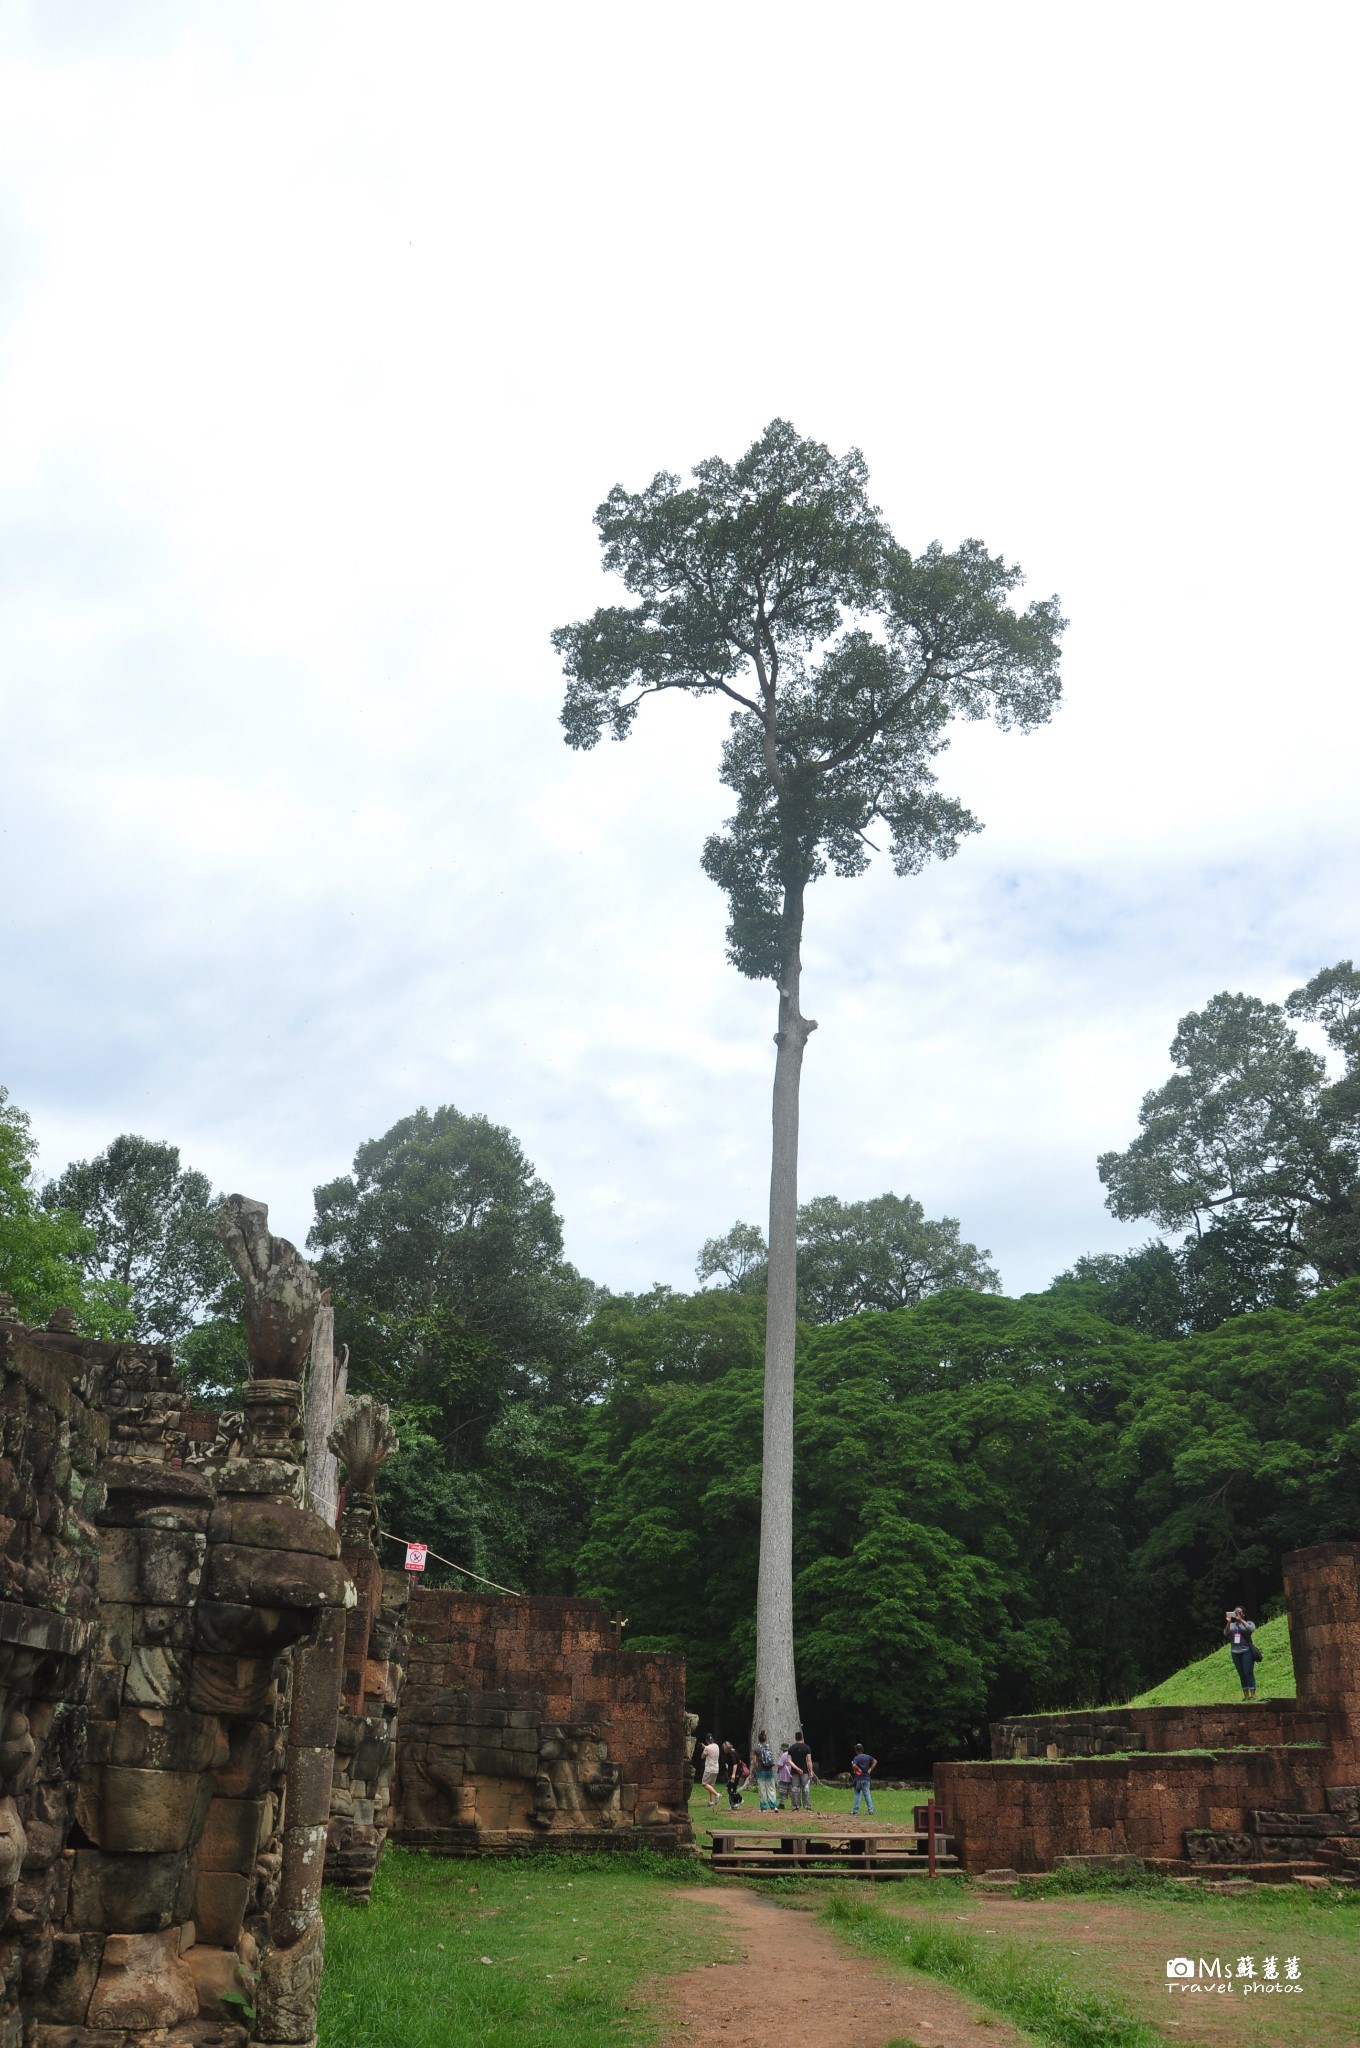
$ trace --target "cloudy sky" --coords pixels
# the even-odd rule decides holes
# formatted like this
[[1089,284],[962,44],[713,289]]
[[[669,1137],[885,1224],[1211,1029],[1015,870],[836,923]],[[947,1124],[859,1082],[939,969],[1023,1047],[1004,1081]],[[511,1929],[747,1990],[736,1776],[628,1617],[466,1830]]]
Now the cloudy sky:
[[724,964],[724,908],[697,855],[723,810],[716,708],[663,699],[626,745],[567,751],[550,629],[609,600],[590,514],[611,485],[743,450],[773,415],[868,459],[874,495],[906,544],[980,536],[1068,612],[1064,709],[1036,736],[961,735],[942,773],[988,828],[933,873],[820,882],[810,900],[804,1007],[821,1021],[804,1070],[804,1193],[912,1193],[993,1251],[1009,1291],[1041,1285],[1074,1255],[1142,1240],[1103,1211],[1095,1153],[1128,1142],[1179,1015],[1225,986],[1277,997],[1358,945],[1353,14],[1337,6],[956,4],[472,6],[335,0],[0,0],[0,1080],[33,1116],[49,1171],[130,1129],[172,1140],[218,1184],[267,1199],[277,1229],[305,1237],[312,1189],[413,1106],[448,1101],[511,1126],[559,1197],[571,1256],[613,1287],[688,1282],[701,1240],[764,1209],[773,998]]

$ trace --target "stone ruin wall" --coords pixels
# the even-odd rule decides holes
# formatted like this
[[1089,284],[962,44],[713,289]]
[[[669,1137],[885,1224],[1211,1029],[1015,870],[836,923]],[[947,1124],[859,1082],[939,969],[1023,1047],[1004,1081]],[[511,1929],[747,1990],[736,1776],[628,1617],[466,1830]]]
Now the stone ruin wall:
[[367,1903],[392,1820],[397,1761],[398,1714],[409,1647],[406,1619],[411,1585],[407,1574],[381,1570],[371,1547],[344,1542],[341,1557],[356,1586],[357,1600],[347,1619],[343,1689],[338,1727],[324,1874],[325,1883],[345,1892],[356,1903]]
[[1360,1856],[1360,1544],[1332,1543],[1290,1553],[1282,1562],[1298,1699],[1184,1708],[1121,1708],[1021,1717],[992,1726],[992,1762],[937,1764],[934,1789],[965,1870],[1048,1871],[1062,1855],[1130,1855],[1191,1867],[1192,1862],[1270,1863],[1331,1853],[1339,1868]]
[[[263,1208],[232,1198],[244,1255],[252,1371],[238,1411],[214,1415],[189,1407],[167,1351],[80,1338],[60,1310],[47,1330],[26,1329],[0,1295],[0,2048],[247,2048],[247,2043],[313,2045],[325,1934],[318,1908],[322,1878],[366,1902],[403,1781],[400,1833],[459,1855],[515,1847],[693,1846],[684,1800],[683,1660],[619,1654],[596,1604],[418,1592],[410,1623],[411,1579],[379,1568],[371,1468],[349,1492],[340,1534],[305,1506],[300,1383],[316,1278],[286,1243],[268,1236]],[[417,1631],[412,1739],[397,1762],[398,1713],[412,1628]]]
[[317,1908],[329,1810],[349,1587],[337,1533],[304,1507],[298,1424],[306,1297],[299,1316],[296,1254],[266,1233],[255,1242],[281,1266],[257,1273],[251,1373],[241,1414],[223,1429],[189,1414],[168,1353],[78,1338],[60,1311],[46,1331],[26,1330],[0,1302],[0,1526],[5,1534],[0,1599],[0,2048],[245,2048],[246,2042],[311,2044],[325,1935]]
[[690,1852],[694,1839],[685,1804],[686,1730],[682,1657],[619,1651],[603,1608],[597,1602],[536,1596],[513,1600],[422,1587],[412,1597],[409,1613],[410,1661],[402,1704],[395,1839],[452,1855],[651,1846],[674,1852]]

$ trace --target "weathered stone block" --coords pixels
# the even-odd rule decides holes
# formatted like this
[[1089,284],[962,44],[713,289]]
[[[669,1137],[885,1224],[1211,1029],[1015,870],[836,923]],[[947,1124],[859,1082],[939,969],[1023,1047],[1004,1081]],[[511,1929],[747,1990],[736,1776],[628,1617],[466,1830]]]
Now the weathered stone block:
[[185,1658],[176,1651],[153,1647],[135,1647],[131,1653],[123,1688],[123,1697],[127,1704],[174,1708],[183,1704],[185,1692]]
[[[193,1529],[206,1525],[214,1495],[211,1482],[201,1473],[139,1458],[135,1459],[106,1458],[99,1471],[105,1493],[105,1501],[98,1515],[101,1525],[130,1525],[148,1514],[178,1515],[181,1525]],[[166,1526],[175,1526],[167,1519]]]
[[43,1987],[35,2000],[35,2015],[43,2021],[67,2024],[84,2024],[98,1975],[105,1937],[102,1933],[92,1932],[76,1934],[57,1932],[53,1939],[51,1960]]
[[206,1546],[203,1535],[143,1528],[115,1528],[102,1531],[99,1570],[100,1600],[160,1606],[190,1606],[200,1587]]
[[190,1708],[204,1713],[255,1720],[265,1715],[274,1687],[273,1663],[253,1658],[228,1657],[200,1652],[194,1656],[188,1699]]
[[231,1725],[227,1758],[216,1765],[216,1787],[219,1795],[231,1800],[263,1798],[283,1768],[282,1733],[262,1721],[237,1721]]
[[218,1724],[215,1717],[186,1710],[175,1711],[126,1704],[114,1723],[106,1724],[109,1733],[98,1754],[91,1742],[90,1762],[105,1762],[130,1768],[174,1772],[203,1772],[212,1765],[218,1740]]
[[91,1766],[83,1777],[76,1798],[76,1819],[85,1834],[95,1846],[113,1854],[166,1854],[193,1847],[199,1839],[214,1785],[210,1774],[110,1766]]
[[239,1939],[251,1891],[251,1879],[234,1872],[199,1870],[193,1902],[193,1918],[200,1941],[216,1947],[234,1948]]
[[215,1545],[210,1554],[207,1575],[208,1592],[217,1601],[282,1608],[344,1607],[351,1587],[348,1577],[337,1559],[309,1553],[256,1549],[233,1545]]
[[209,1539],[212,1543],[316,1554],[330,1559],[340,1556],[340,1535],[313,1512],[290,1504],[237,1498],[218,1505],[209,1524]]
[[159,1646],[184,1651],[192,1649],[194,1641],[194,1610],[188,1607],[145,1606],[137,1610],[134,1626],[134,1645]]
[[69,1918],[73,1930],[145,1933],[161,1931],[190,1917],[193,1894],[193,1860],[188,1854],[122,1855],[81,1849],[75,1853],[70,1889]]
[[212,1800],[199,1845],[198,1871],[230,1871],[248,1877],[253,1872],[265,1827],[266,1812],[272,1812],[272,1803],[264,1799],[232,1799],[219,1797]]
[[123,2029],[141,2031],[167,2026],[197,2016],[198,2004],[193,1977],[179,1957],[179,1929],[173,1928],[166,1933],[112,1934],[105,1941],[100,1971],[89,2007],[89,2026],[99,2030]]
[[324,1956],[325,1938],[324,1922],[317,1915],[302,1938],[290,1946],[271,1948],[263,1958],[255,2030],[256,2040],[292,2044],[307,2044],[315,2038],[316,2014]]
[[325,1821],[329,1813],[334,1767],[333,1752],[328,1748],[314,1748],[307,1750],[290,1750],[288,1762],[288,1819],[293,1824],[314,1825]]
[[315,1619],[311,1609],[283,1609],[215,1601],[201,1601],[194,1611],[195,1643],[200,1650],[215,1655],[271,1659],[309,1632]]
[[198,2012],[202,2018],[231,2021],[239,2020],[242,2005],[223,2004],[224,1997],[254,2005],[253,1986],[235,1950],[197,1943],[184,1952],[183,1962],[192,1976],[197,1996]]

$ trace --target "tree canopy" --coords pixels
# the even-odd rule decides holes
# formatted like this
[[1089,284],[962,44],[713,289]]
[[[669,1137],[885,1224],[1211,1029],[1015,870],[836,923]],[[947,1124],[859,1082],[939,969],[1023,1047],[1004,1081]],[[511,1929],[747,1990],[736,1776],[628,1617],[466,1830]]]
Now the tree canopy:
[[[1322,971],[1280,1005],[1224,991],[1181,1020],[1170,1049],[1176,1073],[1144,1098],[1139,1114],[1140,1134],[1124,1152],[1104,1152],[1097,1165],[1111,1211],[1122,1219],[1151,1218],[1166,1229],[1193,1229],[1207,1248],[1198,1254],[1201,1282],[1238,1310],[1286,1298],[1302,1273],[1327,1285],[1360,1274],[1360,976],[1348,959]],[[1342,1071],[1333,1076],[1323,1055],[1301,1042],[1289,1020],[1318,1023]]]
[[36,1145],[29,1116],[10,1100],[7,1089],[0,1085],[0,1291],[12,1296],[19,1319],[32,1324],[44,1324],[55,1309],[70,1308],[84,1333],[108,1338],[129,1335],[133,1320],[126,1293],[120,1285],[90,1272],[95,1250],[92,1234],[70,1210],[45,1205],[35,1180]]
[[351,1347],[350,1389],[373,1392],[397,1405],[404,1450],[383,1469],[385,1497],[400,1514],[403,1534],[418,1526],[459,1562],[499,1578],[546,1569],[557,1510],[543,1505],[556,1448],[551,1416],[579,1391],[580,1332],[595,1292],[562,1256],[562,1228],[552,1195],[507,1129],[449,1106],[419,1109],[356,1151],[353,1172],[315,1190],[315,1224],[308,1241],[336,1303],[338,1332]]
[[[1213,1332],[1162,1340],[1103,1320],[1062,1287],[1017,1301],[969,1290],[944,1291],[907,1310],[864,1314],[802,1333],[798,1381],[794,1591],[805,1720],[828,1755],[860,1734],[905,1766],[984,1745],[988,1718],[1125,1698],[1216,1642],[1224,1604],[1242,1598],[1257,1612],[1279,1594],[1283,1551],[1352,1532],[1360,1521],[1360,1281],[1301,1307],[1236,1318]],[[679,1649],[689,1660],[691,1701],[718,1725],[741,1727],[754,1680],[752,1610],[760,1497],[761,1299],[724,1288],[684,1298],[664,1293],[598,1309],[587,1341],[608,1348],[609,1376],[584,1416],[580,1463],[586,1517],[576,1583],[630,1614],[632,1646]]]
[[84,1265],[93,1281],[122,1288],[130,1307],[133,1333],[139,1341],[173,1344],[203,1318],[232,1277],[213,1227],[215,1204],[210,1181],[203,1174],[181,1166],[178,1147],[124,1133],[93,1159],[74,1161],[41,1192],[46,1210],[74,1214],[88,1234]]
[[[867,1201],[845,1203],[835,1196],[817,1197],[798,1210],[798,1297],[800,1317],[813,1324],[830,1323],[869,1309],[885,1310],[916,1305],[925,1295],[965,1285],[995,1292],[1001,1284],[986,1252],[961,1239],[958,1218],[928,1219],[915,1199],[888,1193]],[[695,1271],[701,1282],[722,1276],[727,1285],[744,1292],[764,1292],[767,1247],[757,1226],[737,1223],[724,1236],[705,1241]]]

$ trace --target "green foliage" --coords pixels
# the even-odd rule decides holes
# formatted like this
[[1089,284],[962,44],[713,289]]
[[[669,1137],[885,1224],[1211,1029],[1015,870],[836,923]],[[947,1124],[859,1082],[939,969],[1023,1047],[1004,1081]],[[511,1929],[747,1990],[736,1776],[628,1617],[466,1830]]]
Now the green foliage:
[[403,1451],[383,1469],[382,1494],[393,1527],[504,1583],[544,1588],[560,1581],[574,1521],[573,1470],[563,1453],[572,1425],[569,1404],[583,1391],[581,1329],[596,1292],[562,1257],[562,1231],[552,1196],[508,1130],[448,1106],[417,1111],[356,1153],[353,1173],[316,1190],[316,1222],[309,1240],[324,1280],[333,1288],[339,1334],[351,1346],[350,1385],[391,1401],[405,1418]]
[[178,1147],[125,1133],[93,1160],[73,1162],[42,1190],[42,1204],[49,1213],[74,1215],[87,1233],[84,1269],[93,1283],[122,1289],[132,1312],[132,1332],[138,1341],[173,1345],[197,1323],[231,1280],[231,1270],[213,1228],[215,1204],[208,1178],[181,1165]]
[[[1070,1288],[1014,1301],[961,1289],[929,1297],[913,1310],[864,1314],[802,1333],[796,1414],[795,1589],[803,1707],[824,1761],[860,1733],[883,1755],[910,1762],[979,1745],[990,1717],[1129,1697],[1217,1639],[1224,1606],[1241,1598],[1255,1614],[1278,1588],[1282,1552],[1360,1527],[1360,1283],[1348,1283],[1293,1311],[1240,1318],[1209,1333],[1161,1340],[1100,1318]],[[587,1520],[576,1581],[630,1616],[630,1643],[685,1652],[694,1704],[735,1726],[750,1687],[760,1476],[763,1302],[735,1288],[603,1303],[586,1334],[600,1393],[582,1416],[578,1470]]]
[[176,1363],[192,1401],[209,1405],[226,1405],[240,1392],[249,1376],[249,1358],[244,1325],[243,1286],[234,1276],[223,1284],[211,1304],[211,1312],[187,1330],[175,1347]]
[[[957,1218],[927,1219],[920,1202],[888,1193],[867,1201],[844,1203],[835,1197],[820,1197],[800,1206],[798,1213],[798,1308],[803,1320],[820,1325],[868,1310],[886,1310],[915,1305],[927,1295],[963,1285],[995,1292],[1000,1278],[976,1246],[961,1240]],[[745,1293],[763,1292],[766,1275],[765,1238],[755,1226],[738,1222],[722,1237],[705,1241],[695,1271],[701,1281],[722,1275],[728,1286]]]
[[[1140,1134],[1124,1153],[1106,1152],[1098,1162],[1110,1209],[1121,1218],[1149,1217],[1168,1229],[1195,1228],[1205,1242],[1187,1255],[1187,1279],[1211,1304],[1193,1319],[1204,1327],[1215,1303],[1228,1315],[1298,1298],[1299,1276],[1314,1273],[1325,1286],[1360,1272],[1360,977],[1348,959],[1322,971],[1281,1005],[1226,991],[1181,1020],[1170,1050],[1177,1072],[1140,1107]],[[1343,1070],[1333,1079],[1324,1058],[1300,1042],[1288,1019],[1318,1023]]]
[[41,1326],[56,1308],[71,1308],[83,1333],[111,1339],[128,1335],[134,1321],[125,1290],[117,1280],[87,1276],[95,1250],[93,1236],[71,1211],[44,1206],[34,1182],[35,1147],[29,1116],[10,1101],[7,1090],[0,1086],[0,1290],[13,1296],[20,1319]]
[[596,514],[607,569],[619,575],[637,604],[606,607],[553,635],[568,678],[562,719],[569,745],[590,748],[606,730],[623,739],[645,697],[670,689],[727,696],[735,705],[720,776],[737,800],[729,825],[705,844],[702,865],[729,898],[729,956],[742,974],[777,979],[798,950],[804,888],[829,868],[846,877],[864,872],[876,822],[887,830],[896,871],[913,874],[932,857],[947,857],[977,822],[957,802],[938,794],[931,764],[954,717],[983,718],[1027,729],[1048,719],[1058,698],[1058,643],[1064,624],[1054,598],[1017,612],[1011,601],[1021,573],[971,540],[950,554],[934,542],[917,558],[896,544],[867,498],[867,472],[858,450],[839,458],[777,419],[735,465],[714,458],[696,466],[690,486],[663,472],[640,494],[616,487]]

